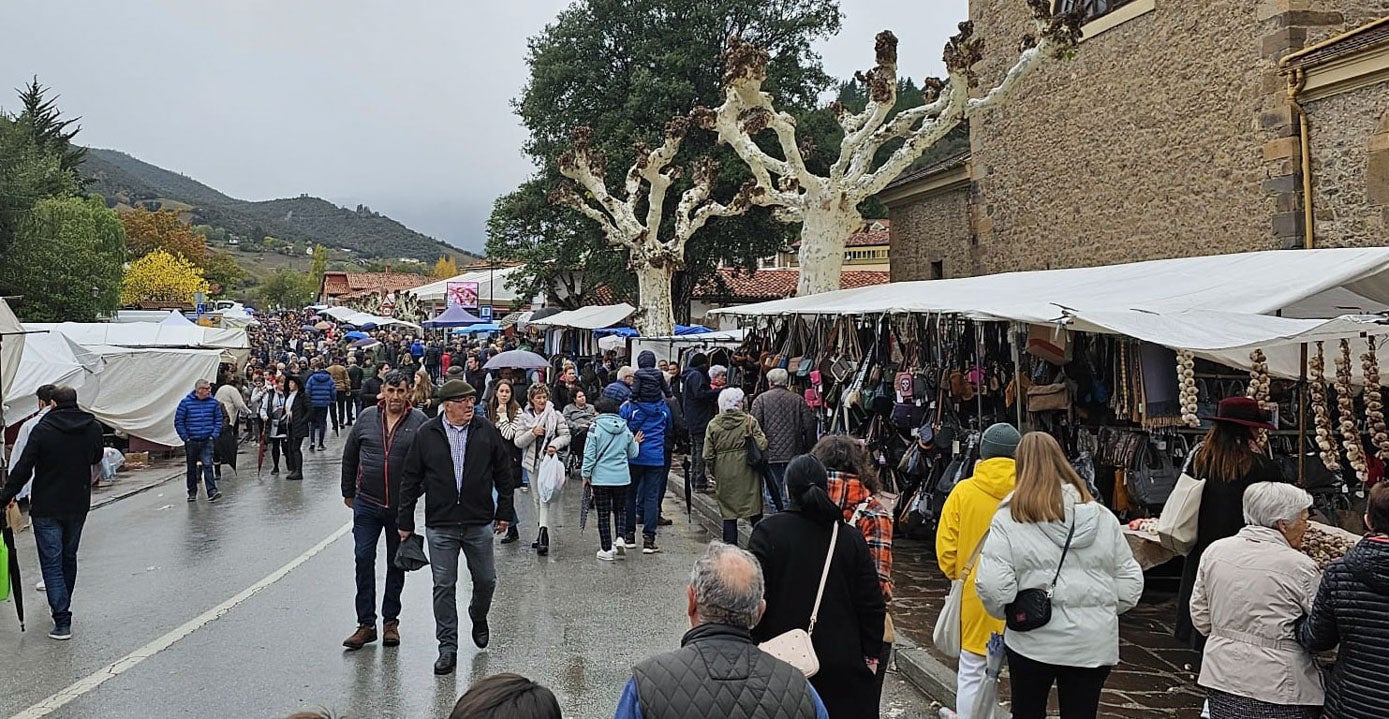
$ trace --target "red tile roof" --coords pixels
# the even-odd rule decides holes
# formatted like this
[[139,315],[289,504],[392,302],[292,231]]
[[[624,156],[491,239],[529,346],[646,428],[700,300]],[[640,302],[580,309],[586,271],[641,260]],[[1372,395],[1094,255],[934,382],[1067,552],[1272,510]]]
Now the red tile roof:
[[386,293],[403,291],[416,288],[432,281],[430,277],[409,273],[365,273],[325,272],[323,280],[322,293],[331,298],[353,298],[366,296],[374,292]]
[[[799,269],[763,269],[749,274],[733,269],[723,268],[718,271],[718,276],[726,289],[721,289],[715,281],[709,281],[701,285],[694,293],[694,297],[761,301],[794,296],[799,277]],[[890,272],[847,270],[841,273],[839,289],[851,289],[890,283]]]
[[[890,224],[888,219],[873,219],[866,221],[863,229],[850,237],[846,242],[846,248],[855,247],[887,246],[890,244],[889,231]],[[798,248],[800,243],[796,242],[791,245],[792,249]],[[873,226],[878,225],[882,229],[878,229]]]

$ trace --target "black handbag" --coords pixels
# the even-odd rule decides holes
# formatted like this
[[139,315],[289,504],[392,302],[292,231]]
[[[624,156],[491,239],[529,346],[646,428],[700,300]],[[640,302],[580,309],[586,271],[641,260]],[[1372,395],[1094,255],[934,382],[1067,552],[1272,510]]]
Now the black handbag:
[[1051,599],[1074,534],[1075,524],[1074,512],[1072,520],[1057,569],[1050,586],[1044,590],[1039,588],[1026,589],[1018,592],[1013,601],[1005,606],[1007,629],[1018,632],[1028,632],[1044,626],[1050,622],[1052,611]]
[[748,432],[745,438],[747,465],[759,473],[764,473],[769,469],[764,450],[759,447],[754,436],[751,432],[751,421],[749,421]]

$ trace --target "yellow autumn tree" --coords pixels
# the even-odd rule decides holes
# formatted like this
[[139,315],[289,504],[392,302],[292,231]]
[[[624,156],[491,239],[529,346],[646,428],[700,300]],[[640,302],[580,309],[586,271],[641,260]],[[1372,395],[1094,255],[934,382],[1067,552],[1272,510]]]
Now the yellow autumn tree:
[[159,249],[151,252],[131,263],[125,271],[121,294],[121,305],[132,306],[147,302],[177,304],[192,304],[195,292],[208,292],[209,284],[204,278],[202,269],[185,259]]
[[445,279],[453,277],[459,274],[455,259],[451,256],[444,255],[440,257],[436,262],[433,269],[433,277],[436,279]]

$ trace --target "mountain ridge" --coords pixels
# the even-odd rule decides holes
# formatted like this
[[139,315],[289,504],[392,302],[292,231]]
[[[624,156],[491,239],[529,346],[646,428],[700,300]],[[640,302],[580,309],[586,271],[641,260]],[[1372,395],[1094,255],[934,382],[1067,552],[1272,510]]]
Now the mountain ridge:
[[411,258],[431,263],[442,255],[453,256],[460,265],[480,258],[474,254],[419,232],[362,204],[355,209],[340,207],[327,200],[305,194],[298,197],[255,201],[235,198],[189,176],[148,163],[118,150],[89,147],[80,174],[90,181],[87,188],[106,197],[109,206],[124,205],[176,209],[194,223],[219,227],[242,239],[259,242],[265,235],[289,243],[322,244],[330,249],[347,250],[362,259]]

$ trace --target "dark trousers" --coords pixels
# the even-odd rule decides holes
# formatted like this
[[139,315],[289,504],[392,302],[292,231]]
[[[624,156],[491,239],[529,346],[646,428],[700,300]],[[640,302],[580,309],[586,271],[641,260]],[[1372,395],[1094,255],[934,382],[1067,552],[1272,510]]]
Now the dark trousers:
[[286,463],[291,475],[302,477],[303,461],[303,450],[302,446],[305,438],[306,437],[297,430],[292,430],[286,446]]
[[690,477],[685,478],[693,490],[700,491],[707,488],[707,482],[703,452],[705,433],[701,431],[690,431],[690,458],[691,462]]
[[1053,665],[1035,661],[1008,649],[1007,655],[1012,694],[1012,719],[1042,719],[1046,716],[1048,700],[1052,685],[1056,685],[1061,719],[1096,719],[1101,691],[1112,667],[1084,668]]
[[348,425],[354,421],[355,413],[355,402],[351,400],[353,396],[349,391],[338,390],[336,397],[335,410],[336,410],[338,422],[335,424],[335,428]]
[[491,525],[471,525],[458,527],[426,528],[426,538],[429,549],[428,556],[433,579],[433,609],[436,622],[436,636],[441,652],[458,652],[458,618],[456,600],[459,554],[463,554],[472,582],[472,594],[469,606],[469,618],[474,621],[488,615],[497,583]]
[[286,455],[286,463],[288,467],[288,457],[287,438],[267,438],[273,465],[271,467],[275,470],[279,469],[282,447]]
[[77,555],[86,514],[75,516],[54,518],[44,517],[32,517],[32,523],[45,589],[55,625],[61,627],[70,626],[72,614],[70,610],[77,574]]
[[628,486],[602,486],[594,485],[593,489],[601,549],[606,552],[612,549],[612,525],[615,518],[616,536],[623,537],[627,531],[625,506]]
[[316,406],[311,408],[309,441],[311,445],[315,443],[315,436],[317,439],[317,444],[321,445],[325,441],[328,420],[329,406],[320,407]]
[[366,501],[359,497],[354,500],[354,522],[353,529],[356,572],[356,608],[358,625],[376,626],[376,565],[377,549],[381,533],[385,533],[386,563],[386,577],[380,617],[387,623],[397,621],[401,608],[401,595],[405,579],[405,572],[395,566],[394,561],[400,542],[395,511]]
[[636,509],[639,496],[643,505],[642,522],[644,535],[654,537],[657,533],[661,503],[661,476],[665,468],[661,466],[630,465],[632,481],[627,498],[626,527],[629,533],[633,532],[638,522]]
[[186,479],[187,495],[196,496],[199,486],[200,480],[205,483],[207,495],[211,496],[217,491],[213,458],[214,440],[209,438],[204,440],[189,439],[185,445],[186,467]]
[[[724,519],[722,527],[723,533],[723,542],[730,545],[738,546],[738,519]],[[754,526],[762,519],[762,515],[756,515],[749,518],[750,524]]]

